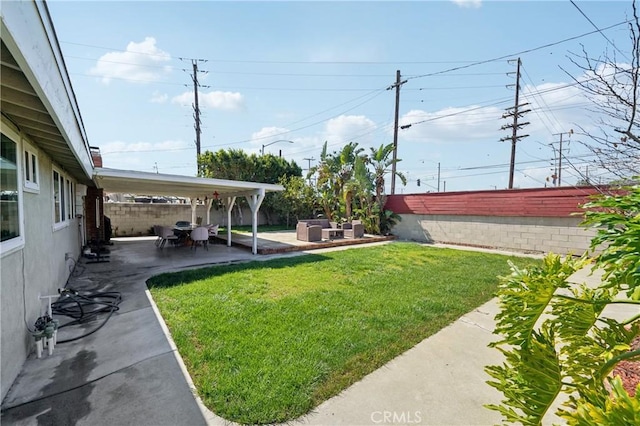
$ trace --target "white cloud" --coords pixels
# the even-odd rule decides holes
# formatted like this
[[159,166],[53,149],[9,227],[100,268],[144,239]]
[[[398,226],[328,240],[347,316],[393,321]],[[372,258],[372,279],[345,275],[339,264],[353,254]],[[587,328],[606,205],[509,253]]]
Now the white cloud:
[[272,138],[274,140],[281,139],[286,139],[286,134],[290,132],[289,129],[273,126],[269,127],[264,127],[251,135],[252,143],[262,144],[266,142],[270,142]]
[[451,1],[460,7],[467,8],[477,8],[481,7],[482,1],[483,0],[449,0]]
[[328,145],[340,144],[343,145],[350,142],[356,142],[362,146],[370,146],[373,140],[373,134],[378,126],[371,120],[363,115],[353,116],[343,115],[332,119],[327,122],[324,133],[324,139],[328,141]]
[[410,128],[398,130],[403,139],[426,142],[437,142],[450,141],[463,142],[473,140],[482,140],[495,135],[500,125],[499,119],[504,111],[496,107],[483,107],[475,105],[465,107],[448,107],[435,112],[429,112],[421,110],[412,110],[405,114],[399,121],[400,126],[411,124]]
[[146,83],[158,81],[165,75],[170,72],[170,67],[164,64],[171,60],[171,56],[167,53],[156,47],[156,40],[152,37],[147,37],[141,43],[131,42],[127,45],[125,52],[111,52],[106,54],[99,58],[95,66],[90,69],[89,73],[100,77],[103,83],[107,84],[114,78],[118,78],[138,83]]
[[[219,110],[234,111],[241,110],[244,106],[244,98],[242,94],[235,92],[230,92],[212,91],[210,92],[199,92],[199,105],[202,107],[206,107]],[[191,106],[194,101],[194,97],[193,92],[185,92],[183,94],[173,97],[171,102],[186,106]]]
[[152,94],[152,96],[150,100],[153,103],[164,103],[168,101],[168,96],[167,94],[163,94],[156,91]]
[[202,105],[221,110],[238,110],[244,108],[244,99],[243,95],[237,92],[229,92],[213,91],[208,93],[204,93],[201,95]]

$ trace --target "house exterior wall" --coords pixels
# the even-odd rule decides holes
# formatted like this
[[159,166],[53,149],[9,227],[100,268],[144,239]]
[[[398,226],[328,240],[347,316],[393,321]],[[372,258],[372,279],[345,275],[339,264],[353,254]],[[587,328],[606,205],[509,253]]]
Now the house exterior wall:
[[[64,259],[67,252],[72,259],[78,259],[81,252],[81,220],[76,217],[61,225],[54,226],[53,211],[53,161],[32,145],[38,156],[40,181],[38,191],[22,190],[22,203],[24,244],[19,248],[3,255],[0,259],[0,306],[1,332],[0,363],[1,397],[4,398],[11,384],[19,373],[24,361],[33,349],[33,340],[27,329],[27,325],[32,328],[37,318],[46,311],[46,302],[39,300],[39,296],[57,294],[57,289],[64,286],[70,274],[73,261]],[[21,152],[27,139],[17,138],[10,132],[16,142],[20,141],[18,147]],[[82,213],[82,205],[76,205],[76,212]],[[3,125],[3,133],[7,133],[7,128]]]
[[[153,225],[161,225],[170,226],[181,220],[191,221],[191,204],[137,203],[124,203],[104,203],[104,215],[110,218],[113,237],[148,235]],[[210,212],[210,223],[226,226],[227,218],[225,210],[212,208]],[[248,207],[244,208],[242,214],[243,220],[241,224],[235,206],[232,215],[232,226],[251,223],[252,213]],[[206,208],[203,204],[196,207],[197,216],[202,217],[203,225],[206,220]],[[263,213],[259,211],[259,224],[267,223]]]
[[425,242],[436,242],[530,252],[568,254],[581,254],[588,249],[595,230],[588,230],[578,226],[582,220],[580,205],[588,201],[589,197],[600,192],[603,188],[585,187],[581,188],[544,188],[525,190],[487,191],[397,195],[389,196],[386,207],[399,215],[403,219],[393,227],[392,232],[401,239]]
[[[33,140],[3,117],[1,131],[17,145],[18,206],[21,213],[19,217],[21,236],[0,242],[0,396],[3,400],[34,345],[28,327],[32,328],[36,320],[47,308],[38,296],[56,294],[58,288],[65,286],[73,262],[65,259],[67,252],[72,259],[78,259],[81,251],[81,219],[74,216],[56,224],[54,218],[53,167],[77,190],[79,180],[89,182],[94,171],[76,103],[71,91],[70,82],[45,4],[40,1],[2,2],[0,36],[35,92],[42,102],[73,155],[78,171],[76,176],[69,176],[62,167],[57,167],[54,151],[49,157]],[[28,143],[37,156],[39,181],[38,189],[26,188],[23,171],[23,150]],[[76,213],[83,215],[83,206],[76,205]],[[79,195],[71,199],[83,200]]]

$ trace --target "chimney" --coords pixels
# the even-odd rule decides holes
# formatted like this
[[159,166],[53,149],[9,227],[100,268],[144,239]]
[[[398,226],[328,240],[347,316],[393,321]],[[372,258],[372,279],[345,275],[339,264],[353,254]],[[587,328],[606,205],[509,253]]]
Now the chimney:
[[90,152],[94,166],[95,167],[103,167],[102,159],[99,147],[96,147],[90,146]]

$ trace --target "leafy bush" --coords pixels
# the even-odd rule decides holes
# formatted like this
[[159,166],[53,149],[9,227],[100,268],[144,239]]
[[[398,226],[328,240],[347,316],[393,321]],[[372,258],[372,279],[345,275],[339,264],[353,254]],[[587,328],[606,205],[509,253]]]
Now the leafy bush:
[[[601,195],[585,205],[585,219],[582,226],[598,229],[589,250],[579,258],[563,258],[552,253],[545,257],[543,265],[521,269],[512,265],[512,274],[501,279],[498,295],[501,310],[497,315],[495,332],[501,339],[491,345],[506,355],[503,365],[489,366],[485,370],[494,379],[487,382],[504,394],[501,404],[486,407],[501,412],[506,423],[540,424],[547,413],[557,406],[555,413],[570,424],[640,424],[640,389],[625,389],[620,378],[612,375],[614,369],[621,361],[640,360],[640,350],[631,344],[640,333],[640,313],[620,322],[602,314],[606,306],[613,304],[640,305],[640,186],[633,186],[614,195]],[[569,283],[569,278],[573,273],[590,265],[595,270],[604,271],[600,284],[594,287]],[[566,398],[560,405],[556,401],[561,394]]]

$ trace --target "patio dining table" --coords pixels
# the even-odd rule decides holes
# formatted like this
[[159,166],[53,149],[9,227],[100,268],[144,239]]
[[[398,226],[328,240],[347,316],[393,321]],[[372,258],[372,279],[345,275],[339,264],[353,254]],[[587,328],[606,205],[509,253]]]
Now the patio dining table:
[[196,225],[179,226],[175,225],[173,228],[174,232],[174,235],[178,236],[178,240],[177,244],[178,244],[182,245],[188,241],[190,237],[191,231],[197,227]]

